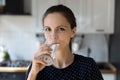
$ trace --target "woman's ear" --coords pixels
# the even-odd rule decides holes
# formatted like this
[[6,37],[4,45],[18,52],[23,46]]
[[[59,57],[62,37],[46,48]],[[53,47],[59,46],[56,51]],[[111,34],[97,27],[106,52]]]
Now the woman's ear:
[[76,28],[75,26],[72,30],[72,33],[71,38],[73,38],[76,34]]

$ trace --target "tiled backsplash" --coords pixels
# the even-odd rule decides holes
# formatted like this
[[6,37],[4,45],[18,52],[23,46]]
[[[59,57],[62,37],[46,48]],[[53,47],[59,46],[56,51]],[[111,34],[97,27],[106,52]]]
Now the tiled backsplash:
[[12,60],[13,58],[13,60],[20,59],[31,60],[37,48],[35,47],[37,47],[36,44],[36,39],[34,33],[30,32],[0,32],[0,45],[6,45],[7,48],[10,54]]
[[105,62],[103,61],[107,62],[108,60],[108,41],[107,37],[103,34],[86,34],[85,37],[84,36],[82,43],[83,41],[82,45],[79,46],[81,46],[78,51],[75,51],[76,54],[79,54],[84,56],[91,57],[94,59],[96,60],[94,61],[101,62]]

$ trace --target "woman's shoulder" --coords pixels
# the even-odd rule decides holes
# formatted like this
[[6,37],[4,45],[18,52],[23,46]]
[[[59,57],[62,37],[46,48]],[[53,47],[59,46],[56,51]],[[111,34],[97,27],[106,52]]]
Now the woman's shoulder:
[[75,57],[75,61],[78,63],[80,63],[88,65],[89,63],[89,65],[92,64],[92,65],[95,64],[96,66],[96,63],[94,59],[90,57],[86,57],[81,55],[75,54],[74,53]]
[[[78,71],[82,71],[83,73],[88,73],[89,78],[88,76],[88,78],[91,80],[97,80],[95,79],[99,80],[103,80],[101,73],[99,70],[99,69],[94,59],[89,57],[86,57],[81,55],[75,54],[76,61],[75,59],[76,64],[75,62],[76,65],[78,65],[76,66],[78,70],[78,68],[79,67],[80,70]],[[85,75],[86,75],[87,74],[85,74]]]
[[77,59],[84,60],[93,60],[93,58],[84,56],[78,54],[74,54]]

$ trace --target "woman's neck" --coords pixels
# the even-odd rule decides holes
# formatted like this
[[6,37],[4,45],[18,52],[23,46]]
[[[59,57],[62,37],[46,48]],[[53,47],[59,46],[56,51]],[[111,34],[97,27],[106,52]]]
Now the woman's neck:
[[60,68],[64,68],[68,66],[72,63],[74,59],[74,55],[72,53],[69,49],[64,49],[66,50],[57,51],[57,53],[54,59],[54,63],[55,61],[54,65],[55,67]]

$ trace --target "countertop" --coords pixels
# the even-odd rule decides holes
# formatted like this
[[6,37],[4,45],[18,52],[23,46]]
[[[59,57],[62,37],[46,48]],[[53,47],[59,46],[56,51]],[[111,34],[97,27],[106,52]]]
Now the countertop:
[[28,68],[26,67],[0,67],[0,72],[26,72]]
[[4,61],[0,62],[0,72],[26,72],[28,68],[28,67],[31,63],[31,61],[27,60],[14,60],[10,61]]
[[117,71],[114,65],[108,62],[101,62],[97,63],[97,64],[99,68],[101,73],[104,74],[116,74],[117,72]]
[[[116,74],[117,73],[116,69],[114,65],[108,62],[101,62],[96,64],[100,67],[99,68],[101,73],[104,74]],[[26,67],[0,67],[0,72],[26,72],[28,68]]]

